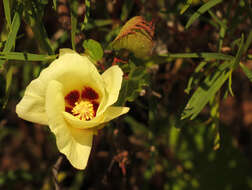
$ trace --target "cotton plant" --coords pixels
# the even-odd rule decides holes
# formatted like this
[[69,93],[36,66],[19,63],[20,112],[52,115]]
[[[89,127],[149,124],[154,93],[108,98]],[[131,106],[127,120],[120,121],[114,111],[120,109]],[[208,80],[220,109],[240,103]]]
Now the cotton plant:
[[112,106],[117,101],[121,87],[123,77],[123,73],[119,66],[115,65],[110,67],[104,73],[100,74],[95,66],[88,56],[79,54],[70,49],[60,49],[59,58],[55,60],[45,69],[40,73],[39,77],[31,82],[26,89],[23,97],[16,107],[16,112],[20,118],[25,120],[43,125],[48,125],[50,129],[54,134],[56,138],[56,143],[60,152],[63,153],[73,166],[78,169],[85,169],[88,161],[92,145],[93,136],[111,120],[130,111],[128,107],[124,107]]

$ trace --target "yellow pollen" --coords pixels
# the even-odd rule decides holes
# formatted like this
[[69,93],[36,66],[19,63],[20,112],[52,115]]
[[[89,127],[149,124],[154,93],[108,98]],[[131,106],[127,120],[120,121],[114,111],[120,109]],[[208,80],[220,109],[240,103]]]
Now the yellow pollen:
[[93,104],[91,102],[87,101],[82,101],[80,102],[76,102],[74,108],[72,110],[73,115],[81,120],[85,120],[85,121],[93,119],[95,116],[95,112],[93,106]]

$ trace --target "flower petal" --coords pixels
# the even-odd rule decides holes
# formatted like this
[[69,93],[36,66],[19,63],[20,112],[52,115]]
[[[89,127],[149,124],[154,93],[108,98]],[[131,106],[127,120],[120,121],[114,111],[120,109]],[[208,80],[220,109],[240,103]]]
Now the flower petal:
[[44,109],[44,98],[49,81],[56,80],[60,82],[64,85],[63,91],[64,95],[75,89],[82,89],[86,85],[95,89],[99,94],[101,98],[105,95],[104,82],[101,76],[98,72],[96,68],[90,60],[86,56],[82,56],[78,54],[72,50],[68,49],[64,49],[60,51],[60,57],[52,62],[49,67],[48,67],[41,72],[39,78],[34,80],[29,84],[27,88],[24,96],[20,103],[17,106],[16,111],[19,116],[20,117],[29,121],[42,124],[48,124],[46,115]]
[[[120,107],[110,106],[102,115],[98,116],[93,119],[89,121],[86,121],[80,120],[72,115],[66,112],[63,113],[65,120],[74,128],[80,129],[93,130],[94,134],[96,132],[97,126],[99,126],[102,124],[107,123],[107,122],[128,112],[130,108],[126,107]],[[98,128],[99,130],[99,127]]]
[[97,114],[98,115],[105,110],[106,110],[107,107],[113,104],[117,101],[121,87],[123,73],[119,66],[115,65],[106,70],[102,75],[102,77],[106,85],[106,90],[108,94],[108,97],[106,102],[102,105],[102,101],[100,107],[104,109],[98,109]]
[[104,113],[104,118],[103,123],[102,123],[99,125],[92,128],[95,131],[93,132],[100,130],[98,129],[102,129],[105,125],[106,126],[105,124],[111,120],[116,118],[122,115],[127,113],[130,109],[131,108],[125,107],[120,107],[114,106],[110,106]]
[[59,50],[59,57],[64,55],[65,54],[75,54],[77,53],[73,50],[68,48],[63,48]]
[[45,69],[41,72],[39,78],[44,85],[42,89],[43,93],[45,93],[48,82],[52,80],[56,80],[64,84],[64,95],[71,91],[75,89],[82,89],[86,85],[93,88],[100,94],[102,98],[104,91],[104,82],[101,76],[92,62],[88,58],[87,56],[82,56],[75,52],[69,49],[60,50],[60,54],[59,58],[55,60]]
[[116,102],[118,98],[119,92],[121,88],[122,79],[123,73],[119,66],[115,65],[106,70],[102,75],[102,77],[106,84],[106,89],[109,93],[109,104],[111,105]]
[[48,85],[46,93],[45,109],[48,116],[48,121],[50,129],[56,136],[56,143],[58,148],[61,153],[65,154],[68,159],[73,166],[78,169],[83,169],[86,167],[92,145],[93,131],[89,130],[83,130],[74,128],[67,123],[63,117],[63,113],[65,108],[64,97],[62,92],[63,88],[62,84],[57,81],[52,80]]
[[97,91],[102,95],[103,95],[104,91],[104,83],[101,77],[101,76],[94,65],[86,56],[82,56],[76,53],[64,53],[63,55],[58,58],[60,59],[55,60],[48,68],[42,71],[40,77],[43,82],[46,82],[52,80],[56,80],[64,84],[64,92],[62,92],[66,95],[69,92],[75,89],[82,89],[85,85],[93,88]]
[[127,107],[120,107],[114,106],[110,106],[104,113],[104,118],[105,116],[104,122],[107,122],[126,113],[131,109]]
[[39,79],[35,79],[28,85],[26,89],[23,97],[16,107],[16,112],[20,118],[33,122],[41,124],[46,125],[48,124],[48,120],[46,115],[44,106],[45,100],[42,88],[44,88],[45,83],[44,85]]
[[85,169],[87,165],[88,161],[92,146],[93,136],[93,132],[87,132],[84,130],[69,127],[72,137],[70,142],[68,142],[68,144],[62,151],[59,149],[61,152],[65,154],[70,162],[75,168],[80,169]]
[[76,117],[75,117],[71,114],[67,112],[64,112],[63,115],[65,119],[69,124],[75,128],[84,129],[89,129],[100,124],[101,122],[102,124],[104,120],[104,116],[102,115],[96,117],[89,121],[87,121],[81,120]]

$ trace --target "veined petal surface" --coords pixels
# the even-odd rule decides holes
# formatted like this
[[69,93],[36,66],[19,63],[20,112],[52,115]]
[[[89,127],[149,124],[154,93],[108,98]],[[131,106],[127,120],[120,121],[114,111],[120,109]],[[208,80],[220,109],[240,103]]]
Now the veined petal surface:
[[104,113],[104,123],[109,121],[126,113],[130,110],[129,109],[128,107],[122,107],[110,106]]
[[105,83],[106,87],[105,86],[108,96],[105,103],[100,107],[103,109],[99,109],[97,115],[104,112],[104,110],[106,110],[108,106],[110,106],[116,102],[118,98],[119,94],[119,92],[121,88],[123,73],[119,66],[116,65],[109,68],[102,74],[102,77]]
[[104,91],[104,83],[101,77],[101,76],[92,62],[86,56],[82,56],[76,53],[64,53],[60,57],[53,62],[48,68],[42,71],[39,77],[41,81],[47,84],[48,84],[48,81],[52,80],[56,80],[60,82],[65,85],[64,86],[63,93],[65,94],[74,89],[79,89],[83,88],[83,86],[87,85],[93,88],[101,94],[101,96],[103,95]]
[[38,123],[43,125],[47,125],[48,121],[47,116],[45,112],[45,100],[42,88],[44,88],[44,84],[38,79],[34,79],[27,87],[26,90],[22,99],[18,104],[16,107],[16,112],[20,118],[24,119],[28,121]]
[[65,108],[64,103],[64,99],[62,91],[63,91],[63,85],[57,81],[51,81],[48,86],[46,94],[46,112],[48,116],[49,126],[52,132],[55,134],[56,138],[57,147],[61,153],[65,154],[68,159],[73,166],[78,169],[83,169],[86,167],[92,145],[93,133],[92,131],[77,129],[68,124],[65,120],[63,116],[64,108]]

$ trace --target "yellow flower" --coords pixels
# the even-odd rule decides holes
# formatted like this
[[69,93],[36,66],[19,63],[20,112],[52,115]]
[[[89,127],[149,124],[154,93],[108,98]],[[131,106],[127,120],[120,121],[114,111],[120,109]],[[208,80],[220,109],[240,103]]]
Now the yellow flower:
[[57,146],[60,152],[66,155],[71,164],[78,169],[85,169],[89,156],[92,145],[93,136],[98,130],[102,128],[103,124],[129,111],[129,107],[116,107],[112,105],[117,101],[122,81],[123,71],[117,66],[113,66],[107,69],[101,76],[93,64],[86,56],[82,56],[69,49],[61,49],[59,58],[52,62],[49,67],[43,70],[38,78],[32,81],[27,87],[23,98],[16,107],[16,111],[19,117],[29,121],[45,125],[49,125],[50,130],[55,134]]

